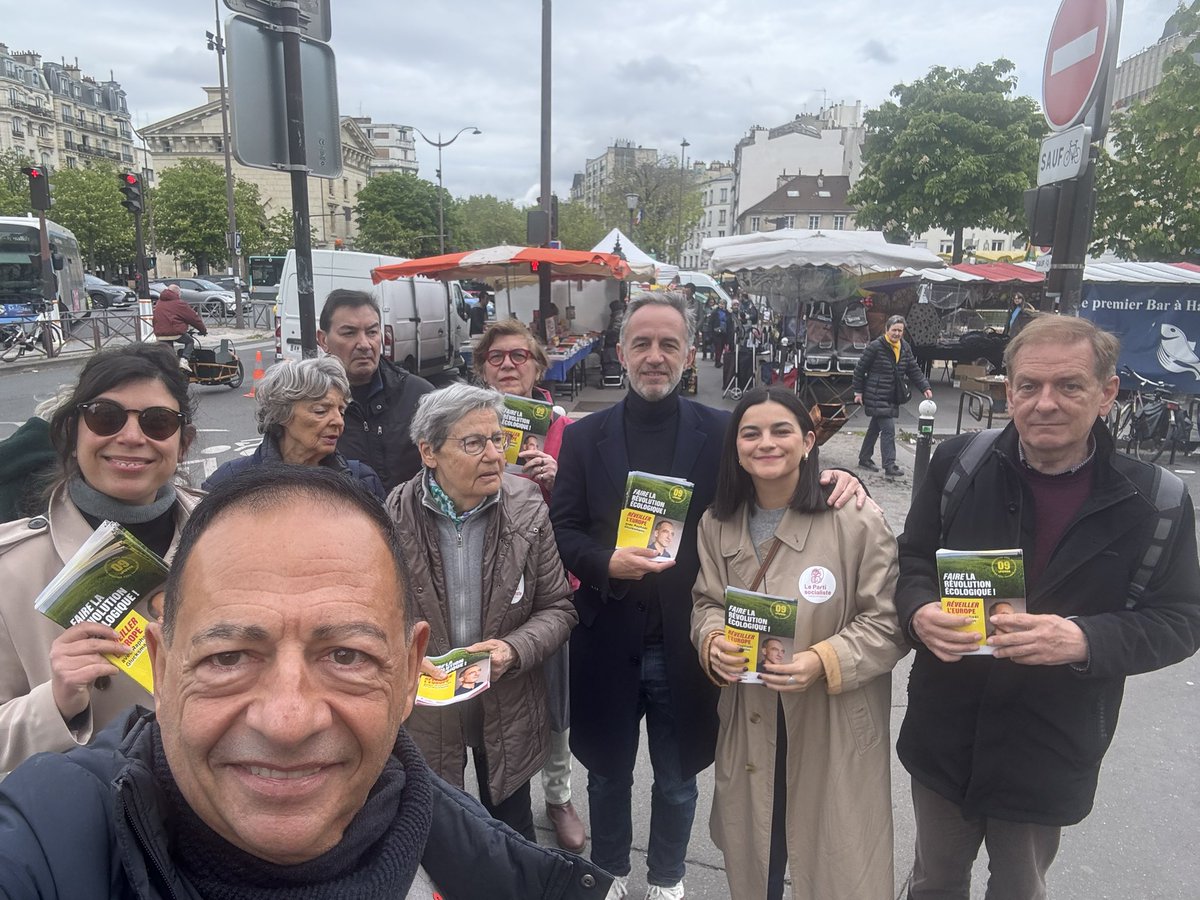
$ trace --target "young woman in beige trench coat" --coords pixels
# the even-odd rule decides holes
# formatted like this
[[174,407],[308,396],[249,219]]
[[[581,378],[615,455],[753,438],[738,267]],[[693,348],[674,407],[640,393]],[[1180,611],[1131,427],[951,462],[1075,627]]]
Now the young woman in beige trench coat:
[[[700,573],[694,588],[692,635],[704,670],[722,687],[711,836],[723,852],[732,900],[775,900],[782,897],[784,866],[790,871],[793,900],[883,900],[894,897],[889,735],[890,671],[906,651],[892,602],[898,566],[895,541],[878,508],[832,510],[825,505],[817,480],[819,469],[813,421],[792,391],[762,387],[746,394],[735,410],[725,442],[715,502],[701,520],[699,533]],[[794,656],[780,664],[765,664],[762,684],[737,683],[746,659],[723,636],[726,586],[749,588],[798,600]]]

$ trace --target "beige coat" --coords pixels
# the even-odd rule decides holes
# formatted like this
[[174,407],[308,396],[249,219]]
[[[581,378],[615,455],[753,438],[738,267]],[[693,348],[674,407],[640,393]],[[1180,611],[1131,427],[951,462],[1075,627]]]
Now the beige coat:
[[[897,573],[896,543],[879,510],[855,510],[852,504],[841,510],[808,515],[788,510],[775,533],[783,543],[758,591],[799,599],[795,648],[813,648],[823,661],[827,677],[804,693],[779,693],[762,685],[738,684],[722,689],[718,708],[720,723],[715,766],[715,791],[710,826],[712,839],[723,850],[732,900],[757,900],[765,896],[770,843],[778,701],[781,697],[788,737],[786,826],[789,866],[794,900],[889,900],[894,896],[889,733],[890,671],[906,651],[892,602]],[[693,593],[692,639],[699,649],[708,633],[724,628],[724,587],[750,587],[759,568],[744,513],[728,523],[717,522],[709,511],[699,528],[700,573]],[[811,565],[825,567],[837,580],[832,596],[819,604],[802,597],[800,578]]]
[[[119,674],[99,681],[93,689],[90,707],[67,723],[54,702],[51,689],[50,646],[64,629],[34,610],[34,599],[94,531],[60,488],[52,496],[47,517],[24,519],[0,525],[0,733],[0,776],[10,771],[28,757],[41,751],[64,751],[87,742],[122,711],[135,703],[153,708],[153,697],[129,678]],[[176,506],[177,532],[200,498],[180,489]],[[167,559],[174,554],[174,540]]]

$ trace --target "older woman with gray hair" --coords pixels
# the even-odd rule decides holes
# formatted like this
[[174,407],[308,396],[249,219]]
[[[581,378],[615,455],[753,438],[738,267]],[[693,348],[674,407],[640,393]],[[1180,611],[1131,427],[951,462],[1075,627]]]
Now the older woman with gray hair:
[[[545,762],[550,741],[543,662],[565,642],[578,617],[539,487],[527,479],[505,473],[504,434],[500,426],[502,399],[497,392],[465,384],[455,384],[421,397],[409,430],[423,462],[422,472],[390,493],[386,507],[398,526],[416,595],[417,615],[431,625],[428,653],[437,657],[457,647],[490,654],[490,687],[450,706],[416,706],[406,725],[432,769],[450,783],[462,788],[468,747],[471,751],[482,803],[490,813],[530,840],[535,840],[529,782]],[[422,671],[437,678],[443,675],[427,658]]]
[[256,388],[256,417],[263,440],[252,456],[232,460],[219,467],[202,485],[206,491],[248,468],[268,463],[328,467],[359,481],[382,501],[386,495],[382,482],[372,467],[356,460],[347,460],[335,449],[344,427],[344,413],[351,394],[346,372],[340,360],[333,355],[277,365],[271,368]]

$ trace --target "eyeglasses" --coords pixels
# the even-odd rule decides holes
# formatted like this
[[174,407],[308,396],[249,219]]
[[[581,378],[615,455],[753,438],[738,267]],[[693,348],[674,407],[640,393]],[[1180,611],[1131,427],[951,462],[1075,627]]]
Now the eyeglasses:
[[489,436],[474,434],[459,438],[450,438],[449,440],[457,442],[465,453],[471,456],[480,456],[483,452],[489,440],[497,450],[503,452],[506,446],[508,438],[505,432],[499,431]]
[[510,350],[492,350],[487,353],[485,359],[488,364],[494,367],[498,368],[502,366],[506,358],[510,360],[514,366],[519,366],[529,361],[534,355],[528,350],[519,348]]
[[153,440],[162,441],[174,436],[186,420],[182,412],[164,407],[150,407],[142,410],[128,409],[113,401],[107,400],[96,400],[91,402],[79,404],[77,408],[82,412],[83,421],[91,432],[100,437],[108,437],[118,433],[126,426],[129,414],[136,414],[140,428],[145,436]]

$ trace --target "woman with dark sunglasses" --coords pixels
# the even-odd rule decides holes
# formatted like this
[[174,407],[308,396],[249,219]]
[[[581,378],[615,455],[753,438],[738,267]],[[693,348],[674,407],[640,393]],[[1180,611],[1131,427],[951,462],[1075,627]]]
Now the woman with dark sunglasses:
[[101,654],[125,652],[112,629],[96,624],[80,624],[65,630],[34,610],[33,601],[104,519],[120,523],[157,554],[170,559],[179,529],[201,496],[175,484],[176,471],[195,435],[186,378],[174,354],[162,344],[137,344],[96,353],[84,367],[71,396],[57,408],[49,425],[59,470],[50,490],[47,514],[0,525],[0,740],[0,773],[6,773],[35,752],[66,750],[85,743],[119,713],[135,703],[152,707],[154,699]]

